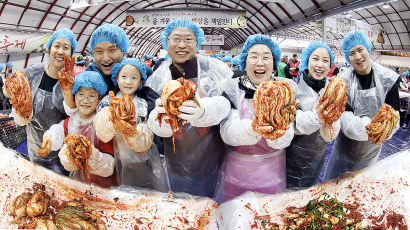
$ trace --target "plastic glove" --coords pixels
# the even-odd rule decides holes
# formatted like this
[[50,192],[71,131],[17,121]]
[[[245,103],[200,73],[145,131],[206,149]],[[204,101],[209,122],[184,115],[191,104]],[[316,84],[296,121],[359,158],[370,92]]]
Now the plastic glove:
[[154,137],[152,132],[148,127],[146,124],[138,124],[137,127],[137,135],[130,137],[125,136],[128,146],[136,153],[143,154],[150,149],[153,143],[153,141]]
[[156,100],[155,103],[156,107],[154,109],[156,110],[157,114],[166,113],[165,108],[163,107],[161,99],[160,98]]
[[24,126],[28,124],[28,122],[29,124],[32,118],[33,112],[31,112],[30,117],[26,119],[18,114],[14,108],[13,106],[12,109],[12,110],[9,116],[14,118],[15,123],[20,126]]
[[197,104],[194,100],[189,100],[182,103],[182,105],[177,109],[182,113],[178,115],[179,118],[185,120],[189,122],[192,122],[197,120],[202,117],[204,113],[204,108],[200,105],[200,101],[199,99]]
[[229,100],[222,96],[214,96],[212,97],[206,97],[198,99],[198,101],[200,105],[204,110],[203,114],[199,119],[193,120],[190,122],[192,126],[199,127],[208,127],[220,124],[222,120],[226,118],[229,114],[231,110],[231,108]]
[[73,163],[68,159],[67,152],[67,146],[65,143],[62,148],[60,150],[58,154],[60,161],[60,162],[67,171],[76,171],[80,169]]
[[296,134],[299,135],[309,135],[315,132],[321,127],[321,123],[318,116],[316,109],[313,109],[313,111],[307,111],[297,110],[295,119],[296,127]]
[[289,128],[285,133],[284,135],[274,140],[272,140],[266,139],[268,146],[275,149],[282,149],[288,147],[291,143],[292,139],[293,140],[295,132],[294,127],[294,123],[289,124]]
[[341,129],[346,136],[351,139],[359,141],[367,141],[368,139],[368,134],[367,134],[365,126],[366,126],[371,123],[371,118],[365,116],[363,117],[359,117],[354,115],[352,111],[348,111],[343,113],[340,119],[341,121]]
[[93,123],[95,128],[97,137],[102,141],[106,143],[113,139],[116,133],[113,123],[111,120],[111,114],[108,106],[102,109],[95,115],[93,119]]
[[339,132],[341,127],[341,122],[339,118],[338,120],[333,123],[330,125],[323,123],[322,127],[320,129],[320,133],[322,137],[326,142],[330,142],[334,140],[337,136]]
[[78,108],[70,108],[66,103],[64,99],[63,104],[64,109],[65,113],[69,116],[73,116],[74,115],[77,110],[78,112]]
[[100,152],[98,149],[93,146],[92,147],[92,153],[88,159],[88,167],[89,173],[103,177],[107,177],[112,175],[114,171],[115,165],[115,161],[113,156],[109,154]]
[[156,120],[159,113],[165,113],[165,111],[164,106],[163,108],[160,98],[155,101],[156,106],[155,107],[151,112],[148,119],[147,123],[148,127],[152,130],[152,132],[158,136],[163,137],[171,137],[172,135],[172,131],[171,126],[164,120],[168,117],[166,115],[161,122],[161,126],[159,125],[159,121]]
[[252,124],[252,120],[248,119],[240,119],[240,115],[238,110],[232,110],[227,120],[226,120],[221,123],[220,132],[222,138],[225,143],[232,146],[251,145],[257,144],[262,137],[258,132],[253,130]]
[[61,149],[64,143],[64,136],[65,138],[64,131],[64,120],[62,120],[62,121],[58,123],[53,125],[45,132],[43,136],[43,140],[47,138],[50,140],[51,150],[54,151]]
[[46,157],[50,154],[51,150],[51,148],[50,137],[46,136],[43,139],[41,149],[36,149],[36,153],[40,156],[42,157]]

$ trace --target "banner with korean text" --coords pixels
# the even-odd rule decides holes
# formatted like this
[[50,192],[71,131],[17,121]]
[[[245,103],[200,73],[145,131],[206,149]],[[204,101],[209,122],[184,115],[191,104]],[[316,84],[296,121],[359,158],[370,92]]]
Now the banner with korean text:
[[51,34],[39,34],[27,33],[8,31],[0,31],[0,54],[7,54],[18,53],[23,54],[34,53],[45,52],[46,48],[45,42],[46,43]]
[[130,0],[71,0],[70,7],[70,9],[74,10],[75,9],[82,8],[90,6],[107,4],[108,3],[113,3],[129,1]]
[[246,11],[242,10],[226,10],[212,9],[212,11],[208,10],[200,9],[192,9],[188,10],[184,9],[156,9],[154,10],[134,10],[126,11],[126,26],[133,27],[165,27],[165,25],[176,18],[188,18],[199,25],[201,27],[214,27],[237,28],[246,28],[247,26]]
[[205,38],[204,42],[201,43],[201,45],[224,45],[224,35],[204,35],[204,40]]
[[343,36],[350,31],[355,30],[359,30],[363,32],[372,42],[376,42],[384,44],[385,41],[384,36],[385,35],[384,30],[380,25],[371,25],[367,23],[362,20],[358,20],[351,18],[347,18],[341,14],[336,16],[328,17],[327,16],[325,26],[326,24],[326,31],[328,31],[339,34]]

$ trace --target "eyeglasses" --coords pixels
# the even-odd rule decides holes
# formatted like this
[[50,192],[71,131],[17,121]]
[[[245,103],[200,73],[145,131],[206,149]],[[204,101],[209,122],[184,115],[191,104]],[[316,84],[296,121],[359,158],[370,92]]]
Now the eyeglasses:
[[98,95],[92,94],[87,95],[87,97],[84,93],[80,92],[77,92],[75,95],[75,96],[78,100],[83,101],[86,97],[87,99],[90,103],[92,103],[98,100]]
[[196,40],[193,38],[187,38],[183,39],[176,37],[171,37],[173,38],[169,38],[166,40],[170,41],[170,45],[178,45],[182,40],[183,44],[188,45],[193,45]]
[[265,64],[273,63],[273,57],[271,56],[260,56],[252,55],[247,57],[247,61],[251,64],[255,64],[260,60],[258,59],[262,59],[262,62]]

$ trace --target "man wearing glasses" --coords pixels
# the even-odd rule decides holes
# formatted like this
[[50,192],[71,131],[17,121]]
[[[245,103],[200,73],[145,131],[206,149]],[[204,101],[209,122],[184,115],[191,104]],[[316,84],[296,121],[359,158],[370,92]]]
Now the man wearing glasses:
[[[150,88],[153,92],[148,97],[148,105],[151,110],[148,121],[148,125],[153,132],[162,138],[171,188],[175,192],[185,192],[193,195],[213,197],[216,184],[225,151],[223,142],[219,133],[219,125],[222,120],[227,117],[232,106],[236,105],[236,96],[238,92],[238,86],[232,79],[233,72],[223,63],[216,59],[196,55],[196,51],[204,38],[204,31],[189,19],[176,19],[165,26],[161,36],[163,46],[168,52],[170,59],[164,62],[147,81],[145,86]],[[172,138],[173,134],[170,125],[163,120],[161,126],[156,119],[158,114],[165,113],[165,109],[158,98],[165,84],[171,80],[175,80],[181,77],[196,82],[198,86],[195,102],[191,100],[184,102],[178,109],[181,113],[178,117],[186,121],[182,127],[181,132],[174,134],[175,146],[175,152]]]

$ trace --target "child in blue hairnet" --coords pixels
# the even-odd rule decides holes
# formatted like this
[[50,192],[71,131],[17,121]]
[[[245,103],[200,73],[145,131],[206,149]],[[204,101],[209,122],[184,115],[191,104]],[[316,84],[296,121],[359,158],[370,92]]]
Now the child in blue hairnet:
[[326,85],[328,81],[327,75],[334,61],[334,56],[329,46],[322,42],[312,42],[302,52],[300,63],[300,78],[296,89],[295,96],[300,102],[295,119],[295,136],[290,145],[286,150],[286,179],[288,188],[296,189],[310,187],[316,183],[323,167],[328,143],[336,138],[340,129],[340,119],[335,122],[330,126],[324,125],[324,121],[319,116],[316,107],[319,101],[319,97]]
[[120,63],[116,63],[112,70],[112,80],[114,85],[118,86],[119,90],[116,94],[116,97],[122,97],[127,96],[131,97],[135,107],[137,124],[135,128],[137,131],[135,136],[125,136],[121,130],[115,130],[110,111],[109,102],[112,98],[108,95],[104,97],[99,107],[100,109],[94,121],[97,132],[97,136],[102,140],[106,142],[114,140],[114,149],[118,181],[119,185],[125,185],[134,186],[159,190],[165,192],[167,189],[165,178],[165,174],[160,162],[160,157],[157,149],[153,142],[153,134],[146,124],[148,113],[147,102],[142,98],[137,96],[137,92],[143,83],[147,78],[146,69],[147,66],[142,62],[133,58],[124,58]]
[[[67,171],[70,171],[70,176],[80,181],[94,183],[103,187],[108,187],[117,185],[116,178],[113,174],[115,165],[113,154],[113,142],[106,143],[98,139],[93,123],[93,119],[96,113],[96,108],[107,89],[107,87],[102,77],[98,72],[90,71],[84,71],[75,77],[72,93],[74,94],[76,108],[72,115],[59,123],[51,126],[44,134],[43,139],[43,151],[48,152],[51,150],[55,151],[60,150],[58,154],[61,163]],[[88,171],[79,169],[67,156],[67,145],[63,142],[65,137],[70,134],[80,134],[88,138],[92,145],[92,153],[88,159]],[[88,179],[88,173],[90,173],[90,182]]]

